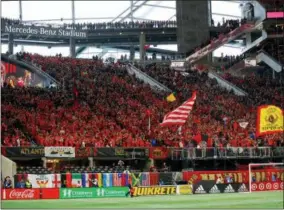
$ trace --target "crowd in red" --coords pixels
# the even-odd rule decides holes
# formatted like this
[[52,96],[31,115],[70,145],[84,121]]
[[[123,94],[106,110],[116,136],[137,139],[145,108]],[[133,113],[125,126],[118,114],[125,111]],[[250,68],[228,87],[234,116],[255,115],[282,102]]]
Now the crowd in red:
[[[178,98],[182,101],[186,100],[189,96],[190,92],[194,89],[198,90],[197,102],[192,115],[192,121],[196,123],[196,133],[207,134],[209,138],[208,144],[211,146],[216,142],[223,146],[228,143],[232,146],[258,146],[262,145],[277,146],[284,145],[282,134],[267,135],[256,138],[255,136],[256,114],[257,106],[263,104],[275,104],[280,106],[284,103],[279,87],[279,83],[271,81],[264,86],[259,80],[254,80],[251,84],[256,84],[249,93],[253,94],[249,97],[243,97],[237,96],[222,89],[217,85],[215,81],[209,79],[206,72],[190,72],[186,77],[176,72],[171,71],[169,68],[153,66],[151,67],[147,67],[143,70],[148,74],[165,85],[179,93]],[[241,127],[242,122],[249,122],[246,128]],[[243,82],[243,84],[250,84],[251,79],[247,81]]]
[[[108,147],[120,146],[127,147],[146,147],[158,145],[180,147],[206,146],[210,147],[243,146],[268,145],[272,146],[278,144],[280,139],[278,135],[263,137],[264,142],[256,142],[253,134],[255,130],[255,106],[249,103],[246,98],[236,96],[220,88],[204,74],[192,72],[186,77],[167,68],[151,67],[144,69],[148,74],[177,92],[177,100],[169,104],[165,99],[168,93],[156,93],[148,86],[128,74],[125,66],[119,64],[105,65],[99,60],[92,60],[65,58],[60,56],[52,57],[44,57],[39,55],[23,54],[22,57],[26,60],[41,65],[42,69],[64,84],[64,88],[59,90],[30,87],[26,88],[16,88],[6,87],[2,89],[2,136],[4,136],[4,145],[17,146],[16,139],[20,138],[20,145],[28,145],[31,141],[25,135],[15,137],[16,130],[26,131],[36,144],[47,146],[85,146]],[[190,97],[194,89],[198,91],[196,104],[189,119],[180,132],[177,127],[162,127],[158,125],[162,120],[164,115]],[[245,121],[250,122],[245,129],[240,127],[240,123]],[[16,129],[15,121],[22,125],[21,129]],[[151,125],[149,127],[149,117]]]

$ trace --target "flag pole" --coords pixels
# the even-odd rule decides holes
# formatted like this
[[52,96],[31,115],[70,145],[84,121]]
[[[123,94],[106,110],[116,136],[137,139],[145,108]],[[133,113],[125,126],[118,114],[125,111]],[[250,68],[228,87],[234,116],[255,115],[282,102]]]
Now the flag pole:
[[148,131],[150,134],[151,126],[151,117],[149,115],[148,122]]

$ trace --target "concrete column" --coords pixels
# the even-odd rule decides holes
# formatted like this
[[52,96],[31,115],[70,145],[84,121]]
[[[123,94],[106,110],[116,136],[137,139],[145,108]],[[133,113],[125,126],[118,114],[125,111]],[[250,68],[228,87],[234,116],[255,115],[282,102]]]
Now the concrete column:
[[130,48],[130,61],[134,61],[135,57],[135,49],[133,45],[131,45]]
[[[76,49],[75,42],[75,38],[70,37],[70,57],[75,58],[76,56]],[[72,19],[72,24],[75,24],[75,1],[73,0],[71,2]],[[73,29],[75,30],[74,27]]]
[[90,157],[88,158],[89,162],[89,167],[93,168],[95,164],[94,163],[93,157]]
[[145,34],[143,33],[139,35],[141,36],[139,38],[140,48],[140,60],[143,61],[145,57],[145,49],[144,49],[146,41]]
[[8,52],[9,54],[13,54],[14,41],[14,37],[12,33],[11,32],[8,36]]
[[252,33],[246,33],[246,46],[250,45],[252,43],[251,34]]
[[43,168],[45,168],[47,167],[47,159],[48,158],[44,157],[41,159],[43,162],[43,166],[42,164]]
[[70,57],[75,58],[76,56],[76,52],[75,39],[72,37],[70,37]]

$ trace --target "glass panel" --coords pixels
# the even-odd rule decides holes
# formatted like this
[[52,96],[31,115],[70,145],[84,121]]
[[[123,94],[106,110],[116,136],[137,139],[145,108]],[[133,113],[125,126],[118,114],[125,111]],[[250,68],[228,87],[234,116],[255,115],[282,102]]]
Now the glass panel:
[[[117,16],[122,12],[129,7],[130,7],[130,1],[76,1],[75,4],[75,14],[76,18],[98,18],[113,17],[110,19],[106,21],[110,21]],[[95,20],[86,20],[82,22],[103,22],[98,19]],[[127,14],[127,13],[128,12],[124,13]]]
[[71,19],[71,1],[24,1],[22,2],[23,16],[23,20],[42,20],[59,19],[63,18],[64,19]]
[[19,1],[6,1],[8,2],[1,1],[1,17],[3,17],[15,19],[19,19]]

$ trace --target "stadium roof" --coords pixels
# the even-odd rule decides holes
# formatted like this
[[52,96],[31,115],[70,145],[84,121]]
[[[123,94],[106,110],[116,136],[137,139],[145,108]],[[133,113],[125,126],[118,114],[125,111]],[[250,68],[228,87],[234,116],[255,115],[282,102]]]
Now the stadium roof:
[[[130,1],[75,1],[75,23],[92,22],[129,21],[133,19],[134,21],[161,20],[176,20],[175,11],[176,4],[175,1]],[[27,21],[58,24],[67,23],[72,23],[72,1],[1,1],[2,17],[6,17],[15,19],[19,19],[22,10],[22,20]],[[239,7],[240,1],[212,1],[212,16],[215,22],[221,22],[223,17],[226,19],[235,19],[241,17],[241,12]],[[31,52],[40,52],[49,54],[55,54],[59,51],[64,55],[68,55],[69,51],[68,48],[42,50],[38,47],[30,46],[25,49]],[[176,46],[168,46],[171,50],[176,49]],[[20,51],[20,47],[15,48],[15,52]],[[5,51],[8,47],[4,45],[2,50]],[[95,51],[99,53],[101,49]],[[91,47],[92,48],[91,53],[95,50]],[[133,12],[131,14],[131,7]]]

